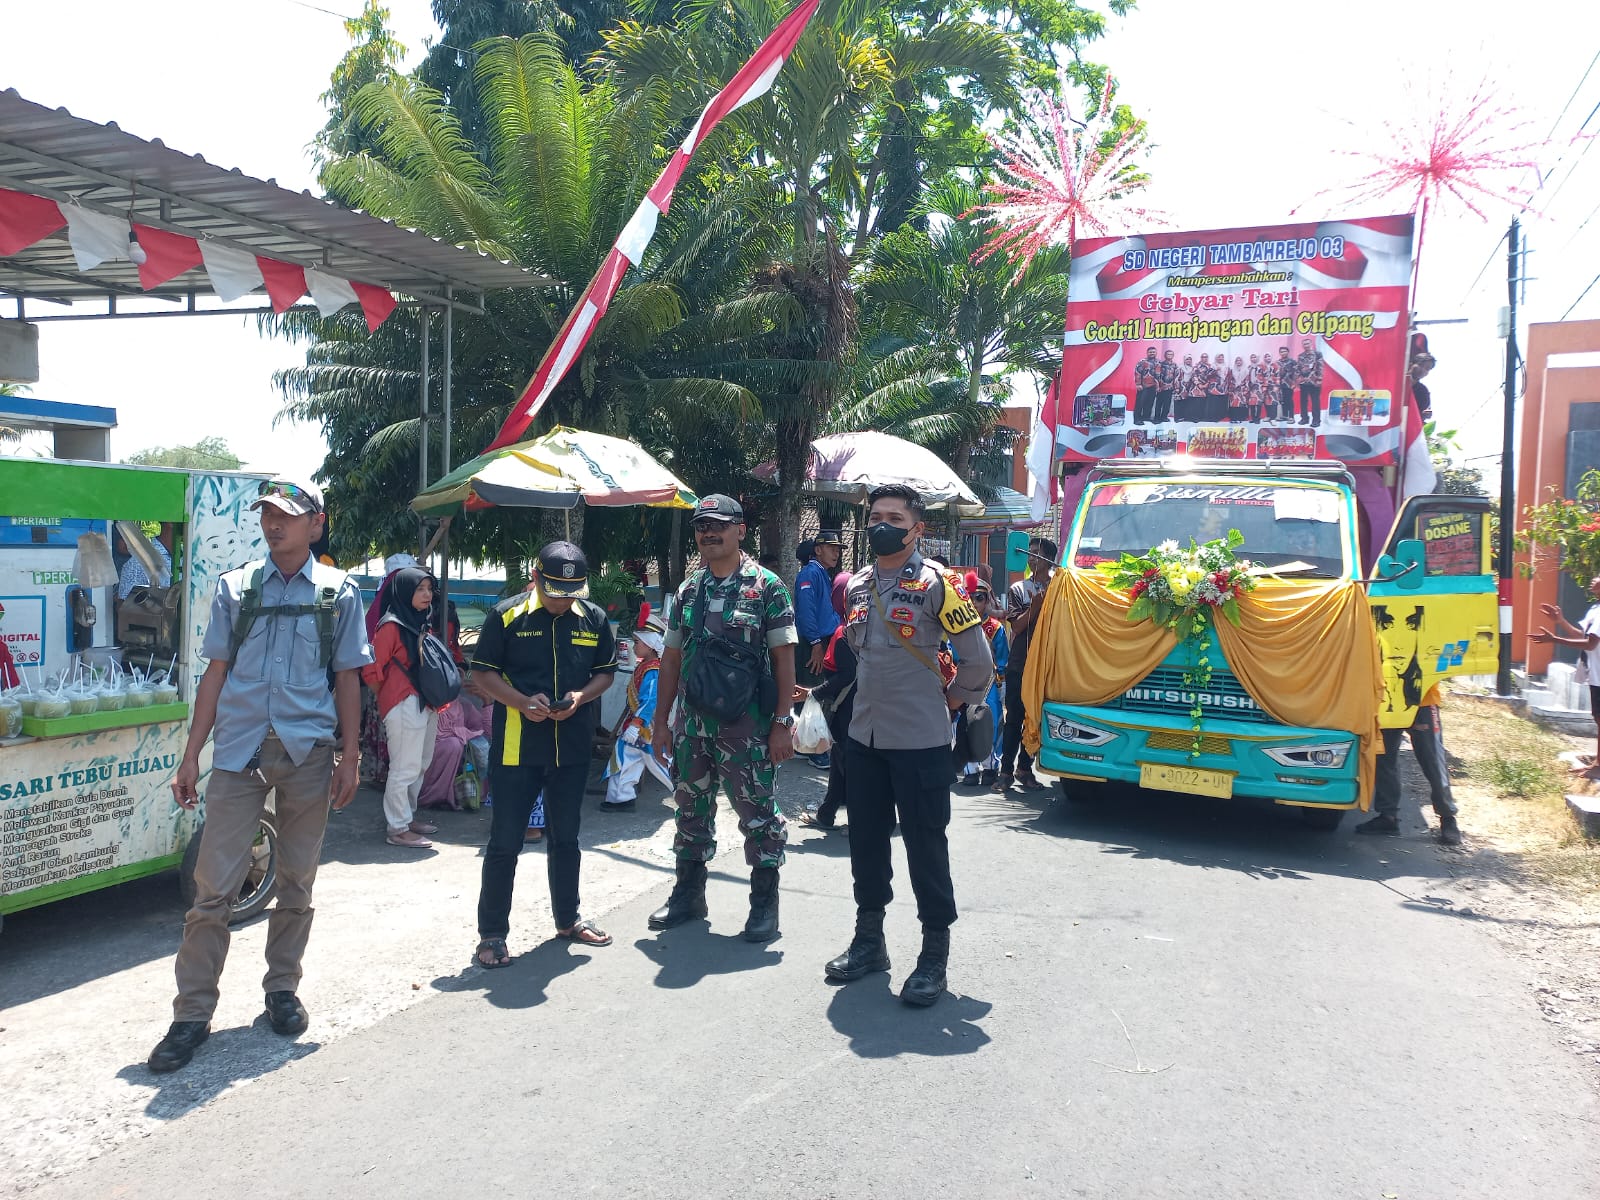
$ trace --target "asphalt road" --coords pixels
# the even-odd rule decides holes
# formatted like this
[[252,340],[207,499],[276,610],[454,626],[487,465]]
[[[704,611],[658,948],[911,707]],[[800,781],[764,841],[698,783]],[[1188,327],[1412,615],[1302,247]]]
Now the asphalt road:
[[[795,830],[783,883],[783,938],[764,947],[737,940],[745,912],[742,860],[727,849],[714,865],[710,922],[654,935],[644,921],[665,890],[659,867],[640,863],[633,898],[603,916],[616,944],[591,950],[539,939],[544,927],[513,931],[514,967],[439,974],[427,998],[342,1039],[318,1044],[317,1012],[298,1052],[285,1047],[253,1084],[196,1107],[161,1102],[183,1093],[185,1074],[125,1079],[150,1094],[149,1111],[174,1114],[153,1135],[124,1143],[33,1194],[54,1197],[410,1197],[518,1195],[668,1197],[1206,1197],[1593,1198],[1600,1187],[1600,1104],[1576,1063],[1554,1044],[1515,965],[1480,928],[1413,812],[1406,838],[1371,840],[1304,830],[1289,814],[1134,793],[1092,807],[1051,805],[1049,792],[1001,798],[958,792],[951,840],[961,918],[954,931],[950,995],[929,1011],[904,1008],[893,994],[915,960],[917,933],[908,884],[889,914],[892,974],[834,988],[820,967],[847,942],[852,919],[846,837]],[[216,1063],[270,1032],[228,1029],[199,1052]],[[320,912],[318,929],[371,919],[348,899]]]

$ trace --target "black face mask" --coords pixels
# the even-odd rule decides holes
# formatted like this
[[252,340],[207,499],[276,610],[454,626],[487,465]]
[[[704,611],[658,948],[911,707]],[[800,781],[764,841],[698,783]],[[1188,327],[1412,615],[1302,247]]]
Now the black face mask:
[[905,549],[910,531],[886,522],[880,522],[869,527],[867,532],[869,545],[874,554],[880,556],[890,556]]

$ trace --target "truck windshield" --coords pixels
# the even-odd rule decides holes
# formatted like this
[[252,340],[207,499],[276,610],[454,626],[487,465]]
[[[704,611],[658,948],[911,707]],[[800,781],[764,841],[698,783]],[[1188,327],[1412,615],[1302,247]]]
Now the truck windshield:
[[1141,555],[1167,539],[1183,545],[1225,537],[1231,528],[1245,536],[1239,555],[1296,577],[1342,578],[1345,573],[1345,506],[1339,490],[1270,482],[1165,481],[1104,482],[1092,485],[1082,526],[1072,550],[1072,563],[1086,568],[1117,559],[1124,553]]

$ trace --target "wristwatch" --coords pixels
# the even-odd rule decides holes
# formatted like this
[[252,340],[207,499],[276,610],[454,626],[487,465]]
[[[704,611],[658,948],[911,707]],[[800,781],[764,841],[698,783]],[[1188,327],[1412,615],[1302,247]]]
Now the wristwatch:
[[781,726],[788,729],[792,729],[796,723],[796,718],[790,713],[785,715],[775,716],[773,720],[774,725]]

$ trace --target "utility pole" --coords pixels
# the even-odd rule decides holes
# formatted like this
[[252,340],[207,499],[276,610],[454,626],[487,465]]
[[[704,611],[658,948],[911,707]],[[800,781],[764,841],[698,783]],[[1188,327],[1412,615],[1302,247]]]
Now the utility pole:
[[1516,374],[1519,358],[1517,339],[1517,310],[1520,257],[1520,219],[1513,216],[1510,227],[1507,267],[1508,307],[1505,354],[1503,436],[1499,517],[1499,537],[1498,554],[1499,654],[1496,692],[1503,697],[1512,696],[1511,661],[1513,542],[1516,513],[1514,443]]

